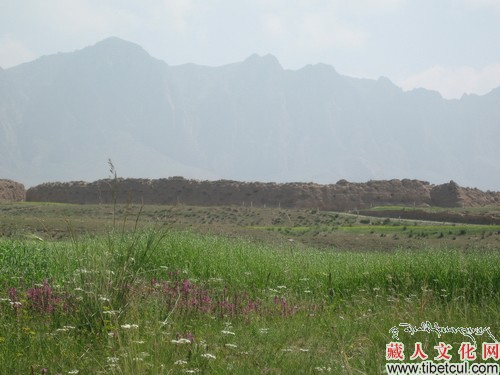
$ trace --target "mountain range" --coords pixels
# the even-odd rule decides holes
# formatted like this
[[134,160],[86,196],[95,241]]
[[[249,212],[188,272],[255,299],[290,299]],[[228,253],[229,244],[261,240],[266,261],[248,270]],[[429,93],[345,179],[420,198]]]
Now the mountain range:
[[298,70],[285,70],[273,55],[252,55],[244,61],[217,67],[188,64],[173,66],[152,57],[138,45],[113,37],[77,51],[44,56],[34,61],[0,71],[0,177],[19,181],[29,186],[49,181],[92,180],[109,176],[108,159],[113,161],[119,176],[149,178],[176,176],[201,179],[226,179],[248,181],[303,182],[332,183],[340,179],[358,181],[407,177],[441,183],[454,179],[461,185],[500,190],[500,87],[483,96],[465,95],[460,99],[445,100],[435,91],[420,89],[405,92],[386,78],[376,80],[347,77],[325,64],[308,65]]

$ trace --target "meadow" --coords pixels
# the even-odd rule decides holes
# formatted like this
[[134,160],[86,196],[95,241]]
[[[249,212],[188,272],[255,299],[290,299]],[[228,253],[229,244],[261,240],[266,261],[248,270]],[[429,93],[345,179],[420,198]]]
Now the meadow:
[[[383,374],[386,362],[386,345],[393,341],[391,328],[405,322],[417,326],[426,321],[450,327],[488,327],[497,338],[500,333],[500,247],[496,245],[498,228],[448,225],[438,228],[439,224],[390,221],[385,223],[353,215],[307,211],[226,208],[150,207],[98,207],[44,204],[21,204],[0,206],[3,236],[0,240],[0,374],[321,374]],[[440,341],[452,344],[455,362],[459,343],[471,340],[458,333],[437,334],[421,332],[411,335],[400,330],[399,339],[410,349],[417,340],[431,357]],[[365,247],[358,249],[326,244],[325,238],[352,246],[365,241]],[[491,342],[493,338],[484,335],[475,337],[478,343]],[[412,243],[395,240],[394,234]]]

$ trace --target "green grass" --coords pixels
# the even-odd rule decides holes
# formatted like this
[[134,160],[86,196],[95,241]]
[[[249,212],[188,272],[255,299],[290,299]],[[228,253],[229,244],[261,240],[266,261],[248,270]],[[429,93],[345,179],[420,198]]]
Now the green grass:
[[494,212],[498,212],[498,207],[486,205],[487,206],[469,207],[448,207],[426,206],[416,206],[410,205],[406,206],[398,205],[386,205],[382,206],[375,206],[369,209],[372,211],[404,211],[421,210],[427,212],[467,212],[473,214],[487,213]]
[[[402,322],[418,325],[424,321],[437,322],[444,326],[489,327],[500,336],[500,251],[493,249],[462,250],[421,246],[418,251],[401,249],[394,252],[350,252],[333,249],[322,251],[307,248],[291,242],[272,246],[241,239],[182,231],[145,229],[136,231],[111,231],[103,235],[79,237],[57,242],[10,239],[0,239],[0,362],[5,374],[68,374],[78,370],[80,374],[174,374],[195,372],[209,374],[378,374],[384,371],[386,345],[392,340],[388,330]],[[440,340],[455,344],[466,340],[455,334],[447,334],[440,338],[432,334],[402,335],[401,340],[410,347],[418,338],[429,353]]]
[[484,232],[500,232],[500,225],[463,225],[459,224],[453,225],[438,224],[430,225],[411,225],[409,221],[402,223],[394,223],[391,225],[370,225],[372,226],[363,225],[343,226],[334,228],[340,231],[362,233],[376,232],[379,233],[399,233],[403,234],[412,230],[424,233],[434,233],[444,232],[452,234],[463,234],[467,233],[472,234],[480,234]]
[[252,226],[247,228],[255,230],[277,232],[289,235],[301,235],[315,232],[319,233],[332,232],[351,234],[391,234],[409,237],[418,236],[462,236],[466,235],[471,236],[477,236],[496,235],[500,234],[500,226],[498,225],[444,224],[435,223],[432,225],[419,223],[418,225],[414,224],[411,220],[394,220],[384,225],[367,223],[359,224],[354,224],[330,226],[321,225],[316,227],[294,226]]

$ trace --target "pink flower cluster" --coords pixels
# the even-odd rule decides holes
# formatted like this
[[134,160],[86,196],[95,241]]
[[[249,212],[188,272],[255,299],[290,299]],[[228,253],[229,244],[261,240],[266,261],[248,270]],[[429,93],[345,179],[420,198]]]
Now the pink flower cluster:
[[168,309],[173,309],[187,313],[205,313],[223,317],[226,316],[247,316],[252,313],[264,315],[275,314],[279,314],[283,316],[287,316],[296,312],[297,306],[289,306],[285,298],[276,296],[274,299],[274,304],[270,301],[267,303],[261,299],[251,297],[247,292],[243,291],[231,292],[227,286],[222,288],[211,286],[204,284],[199,285],[194,283],[188,279],[181,280],[177,279],[178,273],[174,273],[173,280],[164,281],[153,279],[150,280],[150,284],[149,293],[156,295],[160,298],[162,298]]
[[53,288],[46,279],[42,284],[29,288],[28,289],[25,294],[20,292],[18,288],[12,287],[8,289],[8,295],[13,310],[17,314],[21,308],[25,308],[35,312],[49,314],[59,311],[66,312],[70,309],[71,301],[68,294],[55,292]]
[[29,306],[32,310],[42,313],[52,313],[58,309],[62,309],[62,311],[67,311],[69,305],[66,296],[55,293],[53,289],[49,284],[47,280],[43,280],[45,281],[41,285],[28,289],[27,294],[27,298]]

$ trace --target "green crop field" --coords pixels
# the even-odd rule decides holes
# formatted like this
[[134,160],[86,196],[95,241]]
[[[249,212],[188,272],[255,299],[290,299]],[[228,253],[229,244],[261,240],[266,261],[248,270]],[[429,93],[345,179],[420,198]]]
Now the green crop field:
[[409,358],[417,341],[432,360],[440,341],[452,345],[453,362],[458,362],[459,343],[472,341],[460,333],[417,332],[414,336],[400,328],[398,340],[393,337],[391,328],[407,323],[417,326],[426,321],[445,327],[489,327],[488,332],[474,336],[481,354],[480,345],[500,337],[500,264],[499,227],[450,225],[370,218],[313,210],[279,210],[233,207],[120,207],[41,204],[0,204],[0,368],[2,374],[319,374],[385,374],[387,345],[394,341],[404,343]]

